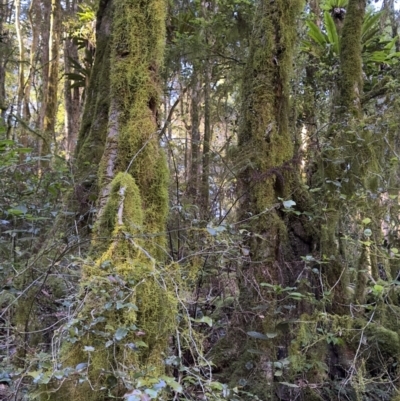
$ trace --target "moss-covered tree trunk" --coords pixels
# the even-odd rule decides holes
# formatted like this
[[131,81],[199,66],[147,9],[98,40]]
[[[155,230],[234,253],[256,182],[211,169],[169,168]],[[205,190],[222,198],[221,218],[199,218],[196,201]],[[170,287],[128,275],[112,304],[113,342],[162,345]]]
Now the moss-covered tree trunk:
[[290,89],[289,84],[293,70],[296,34],[296,22],[303,5],[303,0],[259,0],[257,6],[249,55],[242,87],[242,106],[240,118],[238,154],[240,168],[239,183],[239,195],[241,199],[238,220],[244,233],[242,252],[242,261],[239,273],[239,311],[233,320],[230,335],[219,344],[216,359],[222,366],[226,363],[231,365],[223,371],[233,383],[243,383],[247,391],[263,400],[274,399],[279,388],[274,385],[274,363],[279,359],[278,352],[287,355],[290,333],[278,333],[276,327],[279,321],[279,310],[285,303],[278,289],[294,284],[300,273],[298,261],[310,251],[309,240],[300,217],[296,230],[289,217],[290,211],[302,207],[295,197],[302,193],[298,177],[298,164],[294,156],[293,135],[289,124],[290,108]]
[[[74,71],[71,60],[75,61],[79,60],[78,51],[78,47],[72,38],[66,36],[64,39],[63,51],[64,57],[64,92],[65,114],[65,133],[67,141],[67,158],[71,157],[74,153],[78,136],[80,115],[81,97],[79,87],[71,87],[72,81],[66,76]],[[66,1],[65,6],[65,15],[69,16],[77,12],[77,3],[74,1]]]
[[357,136],[353,134],[354,124],[360,123],[361,113],[361,98],[363,86],[361,47],[362,26],[366,5],[366,0],[349,0],[348,6],[341,37],[340,62],[340,78],[338,84],[339,93],[335,103],[334,112],[329,134],[331,144],[325,155],[325,168],[326,176],[324,193],[326,206],[325,213],[326,219],[322,226],[321,237],[321,253],[325,259],[324,264],[324,270],[327,281],[327,290],[333,292],[331,310],[342,315],[349,312],[348,275],[345,258],[340,248],[340,231],[339,227],[342,216],[340,215],[344,199],[355,191],[359,181],[363,181],[363,167],[359,165],[366,161],[357,161],[355,154],[361,150],[352,144],[357,144]]
[[58,352],[63,368],[85,366],[85,381],[81,386],[72,375],[55,384],[56,391],[50,394],[51,399],[85,401],[102,400],[121,396],[134,388],[137,396],[143,388],[150,388],[164,372],[163,353],[167,349],[169,337],[175,325],[176,299],[168,289],[174,273],[161,265],[165,255],[165,228],[168,205],[167,193],[168,175],[166,162],[158,141],[157,110],[160,92],[158,74],[163,55],[164,43],[165,0],[100,0],[97,18],[97,48],[76,154],[78,183],[74,196],[97,197],[97,208],[90,257],[83,265],[82,280],[83,305],[80,311],[60,335],[65,344]]

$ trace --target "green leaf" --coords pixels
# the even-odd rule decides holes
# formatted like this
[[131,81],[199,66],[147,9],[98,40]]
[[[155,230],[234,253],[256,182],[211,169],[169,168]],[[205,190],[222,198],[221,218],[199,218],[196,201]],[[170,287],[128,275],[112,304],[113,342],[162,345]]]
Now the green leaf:
[[61,380],[64,376],[64,372],[62,371],[55,371],[54,374],[53,374],[56,379]]
[[265,353],[266,352],[255,349],[249,348],[251,349],[247,349],[247,353],[248,352],[252,354],[261,355],[265,355]]
[[19,153],[28,153],[32,152],[33,149],[31,148],[18,148],[15,150]]
[[95,351],[95,348],[92,346],[84,346],[84,351],[87,352],[91,352]]
[[293,388],[299,388],[299,386],[293,383],[283,382],[279,382],[280,384]]
[[375,36],[375,32],[376,33],[373,29],[377,24],[382,15],[382,12],[378,12],[376,13],[367,13],[367,14],[364,19],[362,26],[362,42],[363,44],[373,36]]
[[161,376],[160,378],[164,380],[171,389],[176,392],[181,393],[183,390],[182,386],[172,378],[167,376]]
[[159,393],[155,390],[151,389],[147,389],[146,388],[145,393],[151,397],[151,399],[153,399],[157,398],[158,394]]
[[290,297],[295,299],[299,299],[304,298],[304,295],[300,293],[296,292],[292,292],[288,294],[289,296]]
[[296,202],[292,200],[286,200],[288,201],[284,201],[282,202],[284,207],[287,209],[290,209],[291,207],[296,205]]
[[325,29],[326,29],[329,42],[331,45],[335,54],[339,56],[339,37],[337,31],[336,26],[330,12],[325,11],[324,16]]
[[324,49],[328,41],[326,36],[315,23],[311,21],[307,21],[306,24],[309,28],[308,33],[309,37],[321,47]]
[[15,216],[19,216],[27,213],[28,209],[27,208],[25,205],[19,205],[19,206],[7,210],[7,213]]
[[371,219],[369,218],[365,218],[362,220],[362,224],[366,225],[370,223],[371,221]]
[[27,373],[29,377],[30,376],[34,378],[38,378],[37,377],[42,374],[42,370],[38,370],[40,371],[31,371]]
[[218,382],[211,382],[210,384],[210,388],[221,391],[224,390],[224,385],[222,383]]
[[81,371],[87,368],[88,364],[86,363],[78,363],[80,364],[76,365],[75,370],[77,371]]
[[6,146],[10,146],[15,144],[16,143],[12,140],[4,139],[6,140],[0,140],[0,147]]
[[205,323],[211,327],[212,327],[212,320],[211,318],[207,316],[203,316],[203,317],[195,319],[190,319],[193,321],[197,323]]
[[391,248],[390,251],[394,254],[398,254],[399,252],[400,251],[396,248]]
[[268,338],[267,336],[261,333],[253,331],[249,331],[248,333],[247,331],[247,335],[253,338],[264,340],[267,340]]
[[364,230],[364,234],[366,237],[370,237],[372,234],[372,230],[367,228],[367,229]]
[[208,225],[207,229],[208,233],[213,236],[216,236],[217,235],[217,231],[212,227],[209,227]]
[[115,340],[119,341],[123,339],[127,334],[128,333],[128,329],[124,327],[121,327],[117,329],[114,336]]

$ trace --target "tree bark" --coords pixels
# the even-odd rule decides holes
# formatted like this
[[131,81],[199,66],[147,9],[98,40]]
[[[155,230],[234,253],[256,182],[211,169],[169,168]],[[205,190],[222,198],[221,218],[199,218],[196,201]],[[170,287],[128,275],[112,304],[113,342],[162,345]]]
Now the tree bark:
[[[79,88],[71,88],[71,81],[66,74],[73,72],[71,65],[70,59],[77,61],[79,61],[78,50],[77,45],[75,44],[73,39],[66,35],[64,39],[64,46],[63,50],[64,56],[64,71],[65,75],[64,80],[64,92],[65,114],[65,126],[66,148],[68,158],[73,155],[75,149],[78,136],[80,115],[81,98]],[[76,1],[67,1],[65,7],[65,14],[70,15],[77,11],[77,6]]]
[[58,86],[59,64],[59,50],[61,34],[61,13],[59,0],[52,0],[51,3],[50,28],[49,45],[49,64],[48,87],[46,101],[46,106],[43,124],[43,133],[46,140],[43,144],[42,155],[47,155],[51,153],[51,147],[52,143],[57,148],[55,129],[58,104]]
[[[257,5],[248,61],[245,70],[241,96],[242,102],[237,161],[240,171],[238,187],[240,199],[238,210],[239,228],[243,230],[242,255],[238,273],[240,310],[232,320],[231,334],[221,341],[219,352],[228,354],[238,361],[224,372],[228,377],[244,377],[247,367],[252,363],[252,376],[245,385],[260,399],[275,399],[274,373],[273,363],[277,358],[277,350],[282,349],[285,353],[291,338],[289,333],[277,334],[276,324],[279,320],[275,313],[277,306],[283,307],[284,301],[270,288],[292,286],[301,272],[301,257],[310,251],[309,240],[301,219],[297,220],[297,227],[282,211],[282,200],[292,200],[293,192],[301,192],[298,177],[298,166],[294,156],[293,135],[289,127],[290,106],[289,102],[290,92],[289,84],[292,72],[294,48],[296,37],[296,21],[303,5],[303,1],[291,0],[259,0]],[[245,333],[275,333],[269,340],[261,342]],[[250,354],[255,347],[259,352],[260,357]],[[302,208],[299,203],[295,209]]]

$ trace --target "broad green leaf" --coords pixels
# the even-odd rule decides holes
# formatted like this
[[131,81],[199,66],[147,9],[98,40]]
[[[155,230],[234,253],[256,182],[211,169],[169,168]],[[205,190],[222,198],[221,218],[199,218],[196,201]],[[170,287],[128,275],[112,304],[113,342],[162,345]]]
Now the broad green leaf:
[[88,365],[87,363],[78,363],[80,364],[76,365],[75,369],[76,371],[80,371],[86,369]]
[[381,285],[376,284],[376,285],[373,286],[373,288],[374,292],[379,293],[380,293],[383,291],[384,287]]
[[172,378],[164,375],[164,376],[159,377],[164,380],[171,389],[176,392],[181,393],[183,390],[182,386]]
[[114,338],[118,341],[122,340],[127,334],[128,333],[128,329],[124,327],[121,327],[117,329],[115,333]]
[[365,218],[362,220],[362,224],[366,225],[370,223],[371,221],[371,219],[369,218]]
[[61,380],[64,376],[64,372],[62,371],[55,371],[53,375],[56,379]]

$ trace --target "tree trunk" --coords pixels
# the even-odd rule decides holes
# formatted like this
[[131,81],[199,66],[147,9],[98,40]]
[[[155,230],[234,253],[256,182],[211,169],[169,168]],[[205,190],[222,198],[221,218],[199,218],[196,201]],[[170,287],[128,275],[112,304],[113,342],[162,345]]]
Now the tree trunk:
[[[363,87],[361,47],[362,24],[365,12],[366,0],[349,0],[341,38],[339,93],[335,103],[333,121],[329,130],[329,138],[332,145],[323,157],[327,162],[324,169],[326,174],[325,188],[326,220],[322,225],[321,242],[321,254],[328,258],[324,270],[326,274],[328,291],[333,291],[332,310],[340,314],[348,313],[349,304],[348,283],[348,272],[345,262],[345,256],[340,251],[339,228],[341,219],[340,210],[342,209],[343,199],[340,195],[342,192],[352,194],[357,185],[359,175],[364,167],[357,164],[357,160],[353,153],[358,151],[350,143],[351,125],[361,117],[362,110],[360,101]],[[342,164],[336,161],[343,159]]]
[[[1,120],[0,122],[0,126],[4,128],[6,125],[6,114],[7,106],[6,102],[5,79],[5,67],[7,60],[6,49],[8,48],[5,46],[0,52],[0,116]],[[3,32],[7,8],[4,0],[0,0],[0,32]],[[3,41],[5,44],[8,43],[8,38],[4,37]]]
[[[79,130],[80,110],[80,98],[79,87],[71,88],[71,80],[66,75],[73,72],[71,65],[70,59],[77,61],[79,61],[78,50],[77,46],[74,42],[74,40],[66,35],[64,39],[64,71],[65,75],[64,80],[64,92],[65,114],[65,126],[66,148],[68,158],[74,154]],[[66,15],[70,15],[77,11],[76,2],[74,1],[67,1],[65,8]]]
[[205,59],[204,84],[204,131],[203,150],[202,165],[201,188],[201,202],[202,218],[207,220],[210,216],[209,203],[209,193],[210,189],[209,185],[210,173],[210,154],[212,139],[211,114],[211,87],[210,89],[211,81],[211,65],[209,59]]
[[[84,347],[94,347],[96,352],[92,354],[86,383],[78,385],[73,381],[66,382],[54,393],[50,394],[51,399],[84,401],[105,400],[108,396],[121,397],[133,387],[140,391],[137,380],[156,379],[164,372],[163,353],[167,346],[170,334],[175,327],[176,299],[167,287],[174,274],[158,266],[165,256],[165,228],[168,205],[167,195],[168,173],[164,155],[158,144],[157,123],[157,109],[160,92],[158,74],[163,55],[165,8],[164,0],[146,0],[141,2],[105,0],[100,2],[97,18],[97,49],[77,150],[77,167],[86,166],[88,160],[94,162],[93,169],[97,168],[98,190],[91,193],[97,195],[97,211],[91,254],[94,263],[83,264],[83,291],[85,301],[79,316],[80,321],[106,316],[106,322],[86,332],[63,350],[65,366],[74,366],[88,359]],[[131,307],[109,309],[109,297],[125,291],[123,298]],[[79,179],[83,186],[88,184],[87,176],[80,172]],[[87,288],[103,288],[104,298],[95,290],[87,294]],[[108,385],[111,375],[116,384],[111,390]],[[63,335],[70,339],[70,330],[66,328]],[[108,346],[102,333],[108,332]],[[103,370],[107,366],[111,369],[109,374]],[[145,346],[137,346],[139,338]],[[114,290],[122,284],[119,292]]]
[[59,50],[61,34],[61,13],[59,0],[52,0],[51,3],[50,28],[49,45],[49,64],[48,87],[46,101],[46,106],[43,125],[43,132],[45,139],[42,150],[42,155],[47,155],[51,153],[51,145],[57,146],[56,140],[55,129],[56,120],[58,105],[58,86],[59,64]]
[[196,204],[199,192],[200,171],[201,163],[201,157],[200,159],[201,151],[200,124],[201,86],[200,76],[197,65],[194,64],[191,87],[191,106],[190,110],[191,122],[191,147],[190,168],[189,179],[187,187],[187,193],[192,203]]
[[[273,289],[293,285],[302,270],[300,257],[310,252],[309,241],[301,219],[297,221],[298,227],[294,226],[282,211],[282,200],[292,201],[294,188],[299,194],[301,188],[297,181],[298,167],[294,155],[292,134],[289,128],[289,81],[291,76],[296,32],[296,20],[304,3],[300,0],[260,0],[257,5],[249,56],[242,87],[242,109],[239,129],[238,160],[240,170],[239,193],[241,200],[238,212],[238,219],[244,234],[242,249],[242,261],[239,273],[239,300],[240,310],[231,322],[231,334],[220,342],[220,353],[237,360],[224,373],[230,380],[248,376],[245,372],[252,366],[252,377],[246,383],[250,392],[263,400],[275,399],[274,372],[273,362],[277,360],[278,349],[287,354],[290,333],[278,334],[276,326],[278,322],[276,308],[282,308],[285,302]],[[271,338],[265,337],[268,332]],[[269,339],[263,342],[260,338]]]
[[21,4],[20,0],[16,0],[15,9],[15,23],[17,38],[19,55],[18,62],[18,80],[17,101],[16,114],[21,119],[24,94],[25,77],[24,73],[25,59],[25,51],[23,43],[22,33],[21,26]]
[[[41,0],[40,6],[42,11],[41,16],[41,27],[40,31],[41,35],[40,42],[41,55],[40,59],[42,68],[41,73],[40,107],[38,117],[38,121],[37,125],[42,134],[44,131],[44,123],[47,106],[49,79],[49,72],[50,34],[50,24],[51,6],[51,2]],[[39,143],[39,152],[41,155],[46,154],[46,148],[50,150],[50,144],[45,144],[45,140],[41,140]]]

